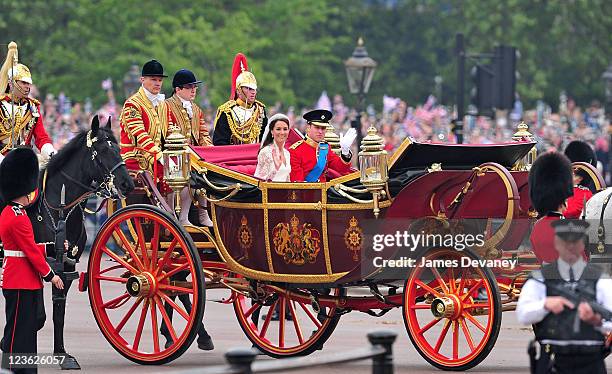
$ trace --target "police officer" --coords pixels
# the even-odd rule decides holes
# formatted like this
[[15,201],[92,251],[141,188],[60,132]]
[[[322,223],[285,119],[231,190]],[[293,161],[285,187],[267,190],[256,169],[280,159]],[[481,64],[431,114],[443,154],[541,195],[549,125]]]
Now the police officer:
[[578,283],[596,295],[595,301],[612,311],[612,280],[596,266],[586,262],[583,257],[588,223],[584,221],[560,219],[552,223],[555,233],[554,244],[559,256],[557,260],[532,273],[531,277],[522,288],[516,311],[519,322],[534,325],[534,332],[541,349],[540,357],[535,366],[535,373],[606,373],[604,358],[605,334],[612,331],[612,321],[602,321],[601,315],[594,313],[590,305],[583,301],[578,306],[559,294],[558,288],[575,288]]
[[6,303],[6,324],[1,348],[4,353],[2,364],[16,373],[36,373],[36,367],[22,368],[11,367],[11,359],[5,354],[35,354],[37,350],[37,332],[44,324],[44,310],[41,278],[52,283],[59,289],[64,289],[62,280],[55,274],[46,261],[44,248],[35,244],[33,229],[24,207],[30,203],[29,194],[36,189],[39,171],[37,157],[30,148],[17,148],[9,152],[0,166],[0,193],[3,201],[7,204],[0,215],[0,239],[5,247],[4,256],[3,271],[1,283]]

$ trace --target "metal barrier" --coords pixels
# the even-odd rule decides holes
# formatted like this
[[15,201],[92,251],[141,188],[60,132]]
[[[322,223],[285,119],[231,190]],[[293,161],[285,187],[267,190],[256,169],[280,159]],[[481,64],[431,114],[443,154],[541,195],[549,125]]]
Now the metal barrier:
[[261,373],[282,372],[319,366],[372,359],[372,374],[392,374],[394,370],[393,363],[392,346],[398,336],[395,332],[384,330],[371,332],[366,335],[371,346],[346,352],[335,353],[316,358],[308,357],[303,357],[270,361],[255,362],[258,352],[251,348],[232,348],[224,355],[229,366],[216,366],[203,369],[192,369],[181,372],[184,374],[244,374]]

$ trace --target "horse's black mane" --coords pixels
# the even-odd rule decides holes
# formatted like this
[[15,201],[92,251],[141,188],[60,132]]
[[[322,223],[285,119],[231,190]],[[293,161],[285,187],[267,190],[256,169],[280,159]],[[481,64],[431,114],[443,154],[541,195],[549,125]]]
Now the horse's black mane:
[[[66,161],[73,157],[74,154],[80,150],[86,147],[87,134],[89,130],[82,130],[73,138],[59,151],[51,158],[46,167],[48,173],[52,174],[60,170]],[[103,134],[110,140],[116,143],[116,140],[112,132],[109,128],[101,126],[98,130],[98,137]]]

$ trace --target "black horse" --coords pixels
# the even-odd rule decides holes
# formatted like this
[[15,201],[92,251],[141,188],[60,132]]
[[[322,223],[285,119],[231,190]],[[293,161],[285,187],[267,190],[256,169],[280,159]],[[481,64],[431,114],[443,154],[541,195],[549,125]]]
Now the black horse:
[[[66,296],[75,277],[69,275],[76,275],[75,268],[85,246],[87,238],[85,227],[85,208],[88,198],[98,196],[104,199],[119,199],[134,189],[134,184],[119,153],[119,146],[111,130],[110,119],[104,127],[100,127],[98,115],[92,119],[91,129],[80,132],[54,156],[50,160],[46,168],[41,170],[38,199],[27,209],[34,230],[35,238],[38,243],[47,243],[47,255],[49,263],[57,270],[63,268],[64,291],[53,288],[54,353],[66,354],[63,336],[66,301]],[[74,357],[67,354],[61,369],[81,369]],[[58,223],[65,219],[65,231],[57,229],[63,225]],[[60,237],[62,243],[56,243]]]

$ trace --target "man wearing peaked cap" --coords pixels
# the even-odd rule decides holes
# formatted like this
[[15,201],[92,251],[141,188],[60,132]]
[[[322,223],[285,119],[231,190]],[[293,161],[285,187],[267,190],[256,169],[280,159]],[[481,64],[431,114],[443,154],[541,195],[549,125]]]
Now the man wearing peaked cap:
[[350,174],[351,170],[351,162],[352,155],[350,148],[356,137],[356,131],[352,128],[340,139],[341,153],[340,157],[333,152],[324,140],[327,127],[332,125],[328,122],[332,119],[332,113],[327,110],[314,110],[304,114],[303,117],[307,122],[307,135],[305,140],[298,141],[290,147],[291,181],[320,182],[325,182],[327,179],[327,171],[329,167],[342,175]]
[[[32,354],[37,352],[37,332],[44,323],[44,317],[34,312],[43,309],[42,279],[53,283],[58,289],[63,289],[63,283],[59,276],[55,274],[46,261],[44,248],[35,243],[33,229],[24,207],[30,203],[29,194],[36,189],[39,171],[37,157],[30,148],[16,148],[8,153],[6,157],[0,165],[0,194],[7,205],[0,214],[0,238],[4,247],[4,257],[3,272],[1,281],[2,291],[5,298],[6,321],[1,350],[6,354]],[[36,372],[36,370],[15,368],[10,366],[10,362],[3,357],[2,366],[16,372]]]
[[213,141],[214,145],[226,145],[251,144],[259,142],[268,122],[267,116],[264,104],[256,99],[258,87],[256,79],[252,72],[249,71],[246,58],[242,53],[238,53],[235,57],[232,70],[232,78],[231,85],[230,100],[221,105],[217,110],[214,122],[214,126]]
[[[126,163],[127,168],[131,170],[148,170],[152,172],[154,163],[161,158],[161,153],[163,140],[167,134],[169,128],[173,123],[165,98],[161,91],[163,79],[168,76],[164,74],[163,66],[156,60],[152,60],[145,63],[142,68],[141,85],[140,89],[125,101],[120,117],[120,123],[121,131],[120,140],[121,154]],[[160,178],[163,172],[162,168],[158,166],[158,173],[156,177]]]
[[[579,218],[586,203],[592,196],[595,191],[593,180],[586,171],[579,169],[574,171],[573,179],[574,181],[573,196],[567,199],[567,208],[564,214],[566,218]],[[596,155],[590,145],[582,141],[576,140],[569,143],[564,152],[571,162],[584,162],[593,166],[597,165]]]
[[578,286],[581,291],[587,291],[595,296],[595,302],[612,311],[612,280],[595,265],[586,262],[584,256],[588,223],[581,220],[560,219],[551,223],[555,233],[554,246],[559,255],[557,260],[543,266],[540,270],[534,271],[522,288],[516,311],[518,322],[533,325],[536,339],[540,346],[540,357],[536,359],[535,354],[531,352],[533,361],[532,373],[606,373],[604,360],[605,354],[605,335],[612,331],[612,321],[603,321],[601,315],[594,312],[591,306],[584,302],[576,304],[564,297],[558,290],[564,288],[573,289]]

